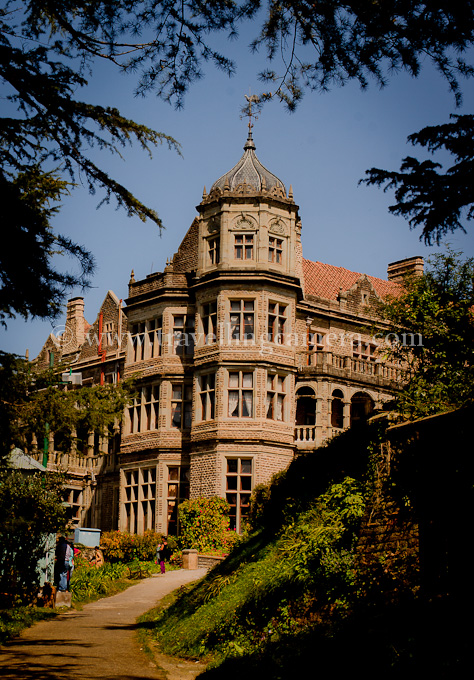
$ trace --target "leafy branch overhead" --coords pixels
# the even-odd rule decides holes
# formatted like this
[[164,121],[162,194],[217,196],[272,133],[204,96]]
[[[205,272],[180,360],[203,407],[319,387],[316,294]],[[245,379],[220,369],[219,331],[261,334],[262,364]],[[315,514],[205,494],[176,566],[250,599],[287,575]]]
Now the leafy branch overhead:
[[144,0],[48,3],[44,1],[27,3],[28,36],[37,40],[50,32],[65,55],[79,55],[86,60],[99,57],[110,61],[125,71],[136,71],[139,76],[137,92],[141,94],[151,90],[166,100],[181,104],[190,84],[201,77],[203,64],[208,61],[231,75],[237,66],[229,57],[213,48],[213,38],[221,31],[231,38],[244,30],[251,40],[250,47],[255,50],[263,48],[272,66],[278,61],[278,69],[267,68],[260,75],[263,80],[280,83],[276,93],[292,107],[300,98],[304,87],[321,90],[355,79],[365,88],[372,78],[379,85],[386,84],[391,73],[402,69],[414,76],[419,76],[423,60],[429,59],[447,80],[455,96],[460,99],[459,77],[473,74],[473,68],[463,57],[473,41],[474,19],[471,2],[457,3],[400,2],[396,0],[369,2],[330,0],[316,3],[304,0],[271,0],[264,11],[259,0],[216,0],[204,3],[197,0]]
[[395,198],[397,202],[388,209],[393,213],[408,219],[411,229],[422,227],[421,237],[427,245],[439,244],[446,235],[458,229],[465,231],[466,222],[472,220],[474,215],[474,115],[452,115],[452,122],[443,125],[427,127],[407,138],[414,145],[419,145],[432,153],[439,152],[448,152],[454,159],[454,164],[444,170],[441,163],[430,160],[420,161],[412,157],[405,157],[399,171],[390,171],[374,168],[367,171],[367,178],[361,182],[371,185],[384,186],[384,191],[395,188]]
[[[270,90],[259,94],[261,103],[275,97],[294,110],[305,89],[321,91],[355,80],[364,88],[371,82],[384,86],[393,72],[402,70],[417,77],[425,60],[433,63],[447,81],[457,103],[461,100],[460,80],[474,73],[466,58],[474,37],[474,14],[471,2],[455,3],[402,2],[392,0],[382,2],[271,0],[265,10],[258,0],[159,0],[66,0],[62,2],[5,0],[0,8],[0,73],[4,112],[0,120],[0,195],[4,204],[3,226],[10,239],[5,240],[0,257],[0,323],[14,316],[50,318],[57,316],[67,291],[76,285],[87,286],[94,269],[93,257],[83,246],[55,233],[51,223],[65,194],[80,180],[90,192],[103,191],[102,202],[114,201],[131,216],[152,220],[161,228],[160,217],[91,158],[92,148],[120,157],[122,148],[136,141],[148,154],[162,142],[179,152],[175,139],[126,118],[116,109],[87,103],[78,96],[101,60],[122,72],[134,74],[136,95],[151,93],[180,107],[189,86],[203,76],[203,65],[210,63],[232,76],[236,66],[228,55],[213,46],[219,36],[235,37],[239,31],[249,30],[249,49],[264,50],[267,67],[260,72],[260,78]],[[79,272],[61,273],[53,259],[58,251],[73,258]],[[434,238],[455,226],[455,218],[449,217]],[[433,167],[414,168],[429,177]],[[24,283],[18,273],[27,271]]]

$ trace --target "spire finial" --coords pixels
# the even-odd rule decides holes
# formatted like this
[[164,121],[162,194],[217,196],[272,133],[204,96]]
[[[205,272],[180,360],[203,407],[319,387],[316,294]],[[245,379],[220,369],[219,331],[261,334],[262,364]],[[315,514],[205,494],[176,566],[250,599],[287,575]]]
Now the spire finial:
[[259,110],[260,100],[259,95],[251,95],[249,90],[249,95],[244,95],[248,103],[243,107],[241,111],[242,113],[241,118],[247,115],[248,119],[248,141],[252,141],[252,133],[251,131],[253,127],[252,118],[256,119],[258,118],[257,111]]

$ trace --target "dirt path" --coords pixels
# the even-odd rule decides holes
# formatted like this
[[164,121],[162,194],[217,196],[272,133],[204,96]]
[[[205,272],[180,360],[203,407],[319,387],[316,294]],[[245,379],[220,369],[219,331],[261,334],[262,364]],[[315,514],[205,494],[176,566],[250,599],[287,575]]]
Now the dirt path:
[[194,663],[162,658],[162,664],[157,656],[158,664],[148,658],[140,648],[136,634],[137,627],[136,622],[137,617],[154,607],[160,598],[184,584],[200,578],[206,573],[206,569],[192,570],[180,570],[167,572],[165,576],[146,579],[119,594],[84,606],[82,611],[71,610],[50,621],[38,623],[23,632],[20,637],[7,643],[0,650],[0,677],[15,680],[90,680],[97,678],[112,680],[193,680],[203,667]]

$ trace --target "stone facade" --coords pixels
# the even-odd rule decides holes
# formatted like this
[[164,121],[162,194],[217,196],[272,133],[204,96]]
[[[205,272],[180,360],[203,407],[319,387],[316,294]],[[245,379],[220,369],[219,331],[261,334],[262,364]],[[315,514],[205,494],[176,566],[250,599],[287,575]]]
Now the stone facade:
[[[360,331],[372,323],[372,306],[388,294],[398,295],[400,284],[302,258],[300,213],[290,191],[258,161],[250,133],[240,162],[203,194],[196,217],[177,252],[163,270],[138,281],[131,277],[125,309],[110,291],[92,328],[80,320],[81,304],[77,298],[69,303],[66,327],[71,348],[61,347],[62,355],[72,357],[84,381],[101,382],[106,374],[116,380],[134,376],[138,394],[124,414],[119,453],[93,451],[73,464],[87,464],[87,472],[73,472],[83,483],[92,470],[95,479],[83,487],[89,495],[78,521],[140,533],[150,528],[169,533],[178,531],[177,506],[183,498],[216,495],[226,497],[231,506],[231,522],[236,531],[247,512],[252,488],[287,466],[295,455],[311,450],[379,408],[392,396],[401,378],[400,367],[387,365],[378,349],[381,340]],[[44,364],[56,339],[49,338],[38,361]],[[397,262],[394,277],[404,268]],[[110,344],[100,340],[107,332]]]

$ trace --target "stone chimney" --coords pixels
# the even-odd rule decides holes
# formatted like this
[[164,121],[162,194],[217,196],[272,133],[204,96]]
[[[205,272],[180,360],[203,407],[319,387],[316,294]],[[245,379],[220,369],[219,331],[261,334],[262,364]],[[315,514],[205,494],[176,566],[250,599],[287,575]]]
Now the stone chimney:
[[388,280],[397,283],[403,283],[404,277],[407,275],[422,276],[424,272],[424,261],[422,256],[415,256],[413,257],[404,259],[388,264],[387,275]]
[[86,322],[84,316],[84,297],[76,297],[71,299],[67,303],[67,311],[65,331],[63,335],[63,344],[62,351],[66,353],[77,351],[84,341],[86,328]]

